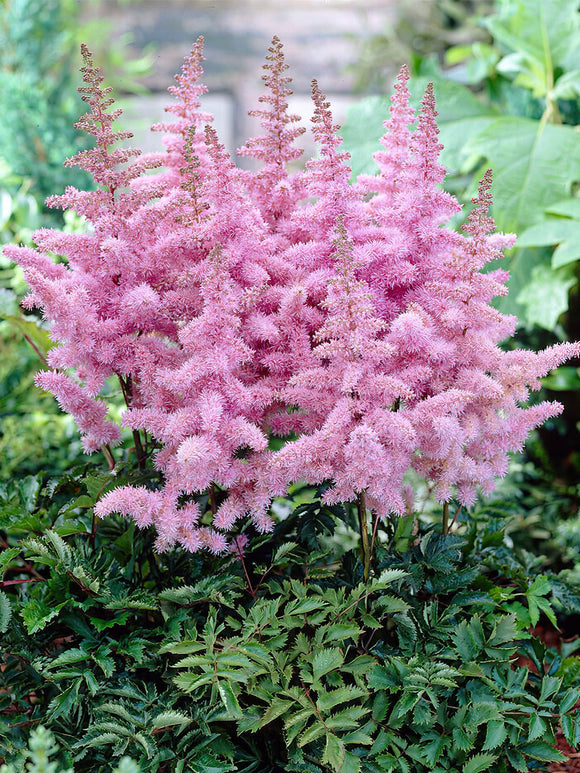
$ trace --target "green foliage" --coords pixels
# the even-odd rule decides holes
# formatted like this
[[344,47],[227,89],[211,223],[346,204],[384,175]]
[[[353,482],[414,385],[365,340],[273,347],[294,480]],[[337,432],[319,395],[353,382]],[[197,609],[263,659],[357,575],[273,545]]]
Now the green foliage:
[[67,184],[86,184],[85,174],[76,169],[67,169],[62,166],[64,159],[85,147],[87,141],[71,126],[82,111],[82,104],[75,92],[74,81],[78,57],[70,32],[70,21],[77,16],[76,4],[68,0],[7,0],[0,9],[0,66],[2,73],[0,92],[0,104],[4,118],[0,127],[0,153],[17,174],[34,181],[35,195],[42,200]]
[[458,534],[444,536],[425,521],[407,529],[400,520],[381,527],[372,574],[365,584],[361,562],[341,545],[355,525],[349,508],[323,509],[315,492],[299,489],[278,508],[285,513],[271,535],[252,535],[245,555],[218,559],[176,551],[156,555],[152,535],[117,517],[95,524],[91,508],[106,489],[140,475],[127,464],[113,474],[86,466],[57,479],[38,474],[1,489],[0,532],[5,542],[0,565],[0,588],[12,611],[3,635],[4,668],[0,673],[0,754],[8,765],[23,765],[38,738],[28,734],[39,723],[53,735],[41,735],[56,764],[79,773],[106,773],[117,763],[124,773],[260,771],[407,773],[526,770],[529,763],[562,759],[552,746],[558,721],[573,744],[580,739],[576,658],[572,648],[559,657],[529,633],[536,621],[555,619],[563,592],[580,608],[580,588],[559,573],[537,573],[541,560],[510,547],[510,525],[494,509],[477,511],[468,525],[459,519]]
[[[4,764],[0,768],[0,773],[38,773],[74,773],[72,768],[65,769],[56,762],[48,760],[58,752],[58,746],[55,742],[53,734],[41,725],[31,731],[28,750],[24,751],[17,763]],[[141,773],[137,764],[128,757],[123,757],[111,773]],[[26,762],[26,768],[22,767]],[[19,765],[18,769],[15,764]]]

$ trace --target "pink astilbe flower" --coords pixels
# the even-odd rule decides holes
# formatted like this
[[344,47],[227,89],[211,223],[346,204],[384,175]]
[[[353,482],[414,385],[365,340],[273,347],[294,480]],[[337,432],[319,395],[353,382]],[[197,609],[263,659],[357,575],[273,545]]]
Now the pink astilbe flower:
[[306,165],[305,183],[307,196],[315,199],[293,215],[292,224],[300,236],[302,241],[306,243],[304,247],[298,247],[292,252],[297,264],[313,269],[332,264],[331,256],[333,249],[334,230],[338,217],[342,216],[346,226],[351,227],[351,220],[357,218],[362,202],[362,195],[357,186],[348,184],[352,172],[348,165],[349,153],[340,149],[342,139],[337,135],[338,125],[334,124],[329,102],[319,87],[317,81],[312,80],[312,97],[315,108],[312,120],[312,133],[319,147],[319,157],[308,161]]
[[[580,344],[560,344],[542,352],[504,351],[498,344],[513,334],[516,320],[493,309],[492,298],[506,293],[507,272],[481,270],[514,243],[511,236],[491,233],[491,173],[486,173],[462,235],[443,226],[460,207],[441,187],[443,177],[432,87],[427,88],[417,118],[409,105],[408,70],[401,69],[377,159],[379,173],[350,185],[350,169],[326,99],[314,81],[313,134],[321,152],[302,172],[290,173],[287,166],[301,154],[293,144],[301,132],[288,110],[289,80],[279,40],[274,38],[266,61],[264,109],[255,111],[266,134],[248,141],[240,152],[262,162],[255,173],[236,169],[200,106],[203,39],[199,38],[170,91],[176,100],[167,110],[177,119],[154,127],[169,134],[166,153],[139,156],[139,151],[115,146],[129,134],[112,129],[117,112],[85,46],[82,95],[91,110],[77,124],[96,138],[96,147],[68,160],[92,173],[99,189],[85,192],[70,188],[48,203],[73,210],[87,218],[87,232],[73,234],[44,229],[34,233],[36,248],[6,247],[5,253],[21,264],[31,290],[24,306],[41,308],[56,345],[48,353],[48,370],[37,375],[36,384],[54,394],[63,410],[73,415],[88,452],[117,442],[121,428],[111,420],[101,391],[108,378],[117,377],[127,408],[121,423],[132,432],[139,465],[145,470],[145,438],[157,441],[154,462],[162,478],[155,489],[124,485],[105,494],[94,509],[100,518],[117,511],[157,531],[156,547],[242,554],[247,536],[238,534],[241,518],[259,532],[271,530],[270,504],[274,496],[284,496],[291,482],[327,483],[325,502],[362,501],[381,518],[408,510],[411,495],[404,475],[412,469],[428,482],[440,502],[455,498],[467,507],[507,471],[507,454],[521,447],[530,430],[561,410],[559,403],[525,404],[541,378],[567,358],[580,355]],[[269,449],[271,435],[295,436],[276,452]]]
[[409,105],[410,95],[407,85],[410,77],[408,66],[403,65],[395,82],[391,105],[390,117],[383,124],[386,131],[380,141],[384,149],[374,152],[373,158],[380,168],[380,175],[361,175],[358,180],[367,190],[379,192],[393,199],[400,186],[400,179],[410,154],[410,141],[412,133],[410,127],[415,121],[415,112]]
[[[230,493],[215,514],[214,524],[219,528],[230,530],[236,520],[250,513],[257,529],[263,531],[273,527],[267,513],[272,495],[262,474],[255,474],[264,464],[258,464],[256,457],[267,454],[268,439],[256,422],[262,415],[253,377],[247,380],[245,370],[252,357],[252,351],[242,338],[244,302],[243,289],[231,276],[236,267],[235,255],[228,258],[226,251],[217,245],[206,261],[201,282],[203,305],[201,312],[178,332],[184,361],[177,368],[158,368],[148,392],[148,407],[127,410],[123,422],[133,429],[146,431],[163,445],[156,457],[156,465],[164,474],[165,515],[162,523],[179,522],[180,512],[177,503],[179,496],[201,493],[215,485]],[[225,548],[223,538],[206,529],[200,546],[219,553]],[[118,503],[112,496],[108,504],[100,507],[99,514],[105,514],[118,508]],[[179,533],[174,531],[172,540],[184,543]],[[166,547],[173,544],[164,530]]]
[[293,142],[306,130],[302,127],[292,125],[299,121],[299,116],[288,113],[288,98],[292,93],[288,86],[292,79],[284,74],[289,69],[284,60],[283,47],[278,37],[274,35],[264,67],[265,73],[262,78],[269,91],[258,99],[267,108],[249,111],[248,115],[260,118],[260,124],[267,134],[249,139],[237,154],[251,157],[262,162],[264,166],[256,173],[248,172],[244,177],[246,184],[264,219],[273,232],[281,232],[292,241],[292,232],[286,226],[288,217],[295,209],[300,199],[305,198],[303,172],[288,173],[287,163],[297,160],[302,154],[302,149],[295,147]]
[[524,409],[520,404],[528,399],[529,391],[540,387],[539,377],[579,350],[579,345],[564,344],[540,353],[513,351],[503,351],[498,344],[514,331],[515,319],[502,314],[488,304],[494,296],[505,293],[505,272],[480,273],[480,269],[490,260],[501,257],[501,248],[513,245],[514,236],[488,235],[495,225],[489,215],[491,176],[489,171],[482,180],[474,208],[465,227],[467,237],[440,228],[438,242],[429,247],[429,259],[422,267],[422,283],[411,286],[405,296],[409,306],[393,322],[385,338],[397,350],[396,365],[400,374],[423,368],[426,377],[414,383],[415,396],[408,404],[412,411],[412,421],[417,433],[417,445],[412,467],[434,484],[437,497],[444,502],[455,496],[461,504],[472,505],[478,486],[488,492],[493,488],[496,478],[507,471],[507,453],[519,450],[532,428],[560,412],[561,406],[555,402]]
[[[165,111],[177,117],[174,122],[161,122],[153,125],[151,130],[165,133],[163,141],[167,149],[167,156],[164,160],[164,165],[175,172],[179,172],[188,154],[197,156],[202,165],[206,159],[202,128],[213,121],[213,116],[201,109],[201,97],[208,89],[200,80],[203,74],[202,63],[204,59],[203,53],[204,37],[199,35],[190,53],[185,59],[180,73],[175,76],[175,84],[169,87],[168,91],[176,101],[166,106]],[[192,135],[192,129],[196,130]]]
[[384,379],[395,350],[380,336],[386,324],[376,316],[370,291],[365,282],[357,279],[353,248],[343,222],[339,219],[334,256],[335,268],[324,305],[329,315],[315,336],[318,341],[313,353],[318,361],[317,365],[303,369],[291,379],[284,395],[285,399],[316,418],[316,429],[288,444],[276,454],[275,462],[290,480],[304,479],[315,485],[331,478],[333,485],[324,495],[325,501],[331,503],[351,500],[366,491],[369,504],[381,515],[403,511],[402,478],[409,467],[414,446],[414,430],[402,412],[393,412],[392,406],[407,393],[406,385],[395,378]]
[[63,411],[70,414],[75,420],[79,429],[83,435],[83,448],[87,453],[91,453],[118,440],[120,434],[118,426],[106,420],[107,406],[103,400],[94,400],[94,395],[64,374],[54,371],[40,371],[35,378],[36,385],[54,394]]

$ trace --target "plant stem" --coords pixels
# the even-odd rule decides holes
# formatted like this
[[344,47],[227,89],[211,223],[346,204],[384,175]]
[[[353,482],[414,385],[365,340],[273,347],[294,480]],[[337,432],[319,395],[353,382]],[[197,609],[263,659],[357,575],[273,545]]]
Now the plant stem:
[[364,582],[367,582],[370,572],[371,548],[369,540],[367,513],[364,490],[357,495],[357,509],[361,542],[361,551],[363,567],[363,576]]
[[449,505],[447,501],[443,505],[442,531],[443,536],[447,536],[449,529]]
[[109,444],[105,444],[102,449],[103,454],[108,464],[110,471],[114,470],[115,466],[115,462],[111,448]]
[[256,597],[256,591],[253,586],[246,567],[244,556],[241,554],[239,555],[245,577],[250,595],[255,599]]
[[459,505],[455,513],[450,525],[450,529],[452,529],[456,522],[458,516],[462,508],[462,505]]
[[[138,466],[140,471],[144,471],[146,467],[146,457],[141,440],[141,437],[138,430],[133,430],[132,432]],[[117,374],[119,379],[123,395],[127,408],[131,408],[133,394],[132,393],[132,378],[130,374],[125,378],[119,374]]]
[[212,482],[210,485],[208,490],[210,506],[212,514],[215,515],[217,510],[217,506],[215,494],[215,484]]
[[138,430],[133,430],[132,433],[134,441],[137,461],[140,471],[144,471],[146,466],[146,457],[141,440],[141,437]]

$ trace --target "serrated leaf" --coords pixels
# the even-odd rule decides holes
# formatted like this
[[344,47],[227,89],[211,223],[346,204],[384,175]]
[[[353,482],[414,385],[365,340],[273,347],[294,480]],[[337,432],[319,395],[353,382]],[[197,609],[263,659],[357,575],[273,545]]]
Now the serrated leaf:
[[323,736],[327,732],[325,727],[322,723],[318,722],[312,726],[302,733],[297,746],[302,747],[317,740],[319,738]]
[[407,571],[399,569],[384,569],[381,573],[378,578],[370,583],[370,590],[381,590],[386,588],[396,582],[409,576]]
[[469,621],[463,620],[457,627],[452,636],[454,645],[458,651],[460,656],[464,662],[468,663],[475,659],[483,648],[484,644],[483,636],[480,628],[474,628]]
[[567,715],[562,716],[560,720],[562,731],[566,740],[573,748],[577,748],[580,743],[580,719],[577,712],[575,716]]
[[547,743],[539,741],[533,741],[519,744],[519,750],[525,755],[537,760],[545,762],[562,762],[567,760],[566,756]]
[[62,653],[48,663],[47,669],[51,669],[62,666],[80,662],[90,659],[91,655],[85,650],[81,648],[71,648]]
[[292,552],[292,551],[298,547],[297,543],[293,542],[284,542],[276,551],[273,557],[271,562],[272,566],[276,566],[283,562]]
[[310,706],[296,712],[283,721],[287,730],[291,728],[296,725],[299,725],[307,721],[310,717],[315,715],[315,710],[314,706]]
[[348,686],[328,691],[319,689],[316,704],[320,712],[326,712],[338,705],[361,697],[365,697],[368,693],[365,689],[354,686]]
[[528,741],[534,741],[541,737],[545,734],[547,727],[545,722],[539,715],[535,713],[531,715],[528,733]]
[[402,718],[412,710],[421,698],[421,694],[407,692],[402,695],[395,705],[391,716],[396,719]]
[[48,712],[47,716],[51,719],[55,719],[60,716],[67,713],[71,710],[76,698],[76,692],[72,686],[71,686],[51,700],[48,707]]
[[263,727],[291,710],[295,705],[292,701],[284,700],[274,697],[271,703],[264,714],[260,723],[260,727]]
[[101,632],[109,628],[111,628],[117,625],[124,625],[129,618],[131,613],[127,611],[116,615],[109,620],[105,620],[97,617],[89,616],[89,620],[97,632]]
[[375,605],[383,614],[387,613],[391,614],[401,612],[405,612],[410,609],[410,605],[402,599],[385,594],[376,599]]
[[220,697],[227,713],[232,718],[240,718],[243,716],[242,711],[237,698],[229,682],[223,679],[219,679],[217,684]]
[[561,715],[566,714],[569,710],[573,708],[580,699],[580,686],[575,688],[571,688],[567,690],[559,704],[559,711]]
[[67,603],[66,601],[52,607],[42,601],[33,599],[21,610],[21,614],[29,634],[35,633],[45,628],[48,623],[54,618],[57,617],[60,611]]
[[45,538],[51,543],[58,558],[64,563],[66,563],[70,561],[72,557],[72,551],[63,539],[56,531],[50,529],[45,532]]
[[452,732],[452,736],[453,740],[455,746],[462,751],[466,752],[471,751],[474,745],[474,740],[470,739],[468,735],[463,728],[459,727],[455,727]]
[[486,736],[483,746],[481,747],[483,751],[488,751],[494,749],[502,745],[507,736],[507,729],[504,721],[500,720],[490,720],[486,726]]
[[341,769],[341,773],[358,773],[361,769],[361,759],[356,755],[346,750],[343,764]]
[[339,648],[323,648],[315,653],[312,661],[313,677],[315,681],[319,681],[322,676],[333,670],[340,668],[344,662],[344,656]]
[[516,771],[520,771],[520,773],[526,773],[528,770],[528,766],[526,762],[524,757],[517,749],[508,747],[506,750],[506,756],[510,763]]
[[[119,703],[105,702],[99,706],[99,710],[107,714],[111,714],[114,716],[124,720],[130,725],[135,724],[140,724],[124,705]],[[102,721],[100,724],[104,724]]]
[[515,614],[511,614],[509,615],[503,615],[495,622],[492,634],[487,643],[490,646],[496,647],[502,644],[511,643],[514,641],[517,635],[517,624]]
[[204,685],[209,684],[215,681],[214,673],[208,673],[200,675],[189,673],[182,673],[172,679],[178,687],[185,692],[194,692]]
[[325,720],[325,727],[332,729],[347,730],[357,728],[361,719],[370,712],[370,708],[362,706],[355,706],[343,709]]
[[542,678],[540,695],[538,699],[538,704],[541,705],[558,691],[561,685],[562,681],[560,678],[546,675]]
[[0,581],[2,578],[6,570],[14,558],[20,555],[20,549],[15,547],[11,548],[5,548],[0,555]]
[[345,747],[343,742],[335,735],[331,733],[327,733],[325,747],[322,759],[323,764],[330,764],[333,770],[337,773],[341,773],[343,766],[345,755]]
[[189,725],[193,720],[185,714],[173,710],[171,711],[164,711],[157,715],[153,720],[152,728],[157,730],[178,725],[182,727]]
[[115,661],[109,654],[109,649],[107,646],[106,648],[102,648],[92,653],[92,658],[102,671],[106,677],[110,677],[115,672]]
[[361,632],[360,628],[356,623],[346,624],[335,623],[325,627],[323,634],[323,641],[326,642],[339,640],[340,642],[350,638],[357,640]]
[[292,603],[287,606],[284,613],[291,615],[302,615],[319,610],[327,606],[327,602],[321,599],[306,598],[296,603]]
[[489,754],[478,754],[468,760],[463,767],[462,773],[482,773],[482,771],[487,771],[491,769],[491,765],[495,763],[497,756]]
[[196,653],[205,649],[205,644],[197,640],[186,640],[184,641],[162,645],[159,649],[160,654],[168,652],[175,654],[187,654]]

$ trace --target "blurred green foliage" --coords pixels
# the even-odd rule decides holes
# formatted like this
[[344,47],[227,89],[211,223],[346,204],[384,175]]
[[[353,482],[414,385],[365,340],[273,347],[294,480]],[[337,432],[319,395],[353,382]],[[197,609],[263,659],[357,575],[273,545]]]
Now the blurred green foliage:
[[354,42],[358,44],[358,53],[356,63],[348,68],[354,77],[355,88],[360,91],[383,90],[386,83],[404,62],[413,69],[426,57],[443,58],[445,51],[452,46],[467,45],[489,41],[489,35],[478,23],[479,16],[490,13],[493,7],[493,0],[399,0],[389,10],[389,23],[381,30],[361,39],[353,37]]

